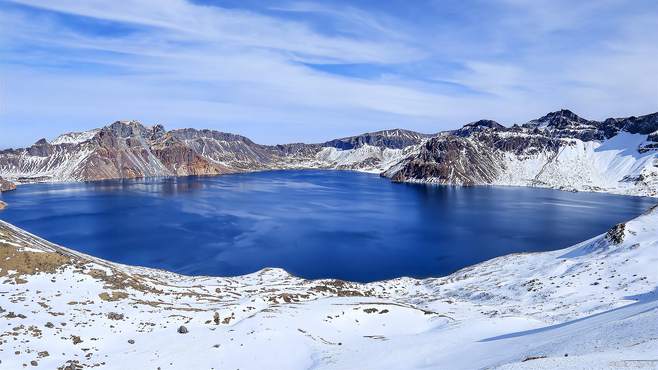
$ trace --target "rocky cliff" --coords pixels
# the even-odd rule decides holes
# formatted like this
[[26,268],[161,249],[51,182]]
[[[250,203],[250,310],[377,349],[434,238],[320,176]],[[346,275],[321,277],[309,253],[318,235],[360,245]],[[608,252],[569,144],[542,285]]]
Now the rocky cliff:
[[260,145],[243,136],[210,130],[182,129],[167,131],[161,124],[148,127],[136,121],[118,121],[102,128],[85,132],[64,134],[50,142],[43,138],[28,148],[0,150],[0,175],[14,182],[72,181],[159,176],[212,175],[275,169],[314,168],[358,170],[379,173],[397,181],[468,185],[517,185],[656,196],[658,192],[658,113],[636,117],[614,118],[598,121],[585,119],[568,110],[559,110],[522,124],[506,127],[492,120],[482,120],[467,124],[460,129],[429,135],[401,129],[385,130],[313,144]]
[[75,181],[156,176],[215,175],[227,173],[289,168],[338,168],[367,170],[378,172],[388,167],[382,167],[383,162],[397,161],[409,146],[418,145],[426,135],[404,130],[390,130],[335,140],[320,144],[291,144],[270,146],[257,144],[243,136],[209,130],[183,129],[167,131],[160,125],[148,127],[136,121],[117,121],[103,128],[80,133],[69,133],[62,135],[51,142],[41,139],[28,148],[0,150],[0,174],[17,182],[58,181]]
[[16,186],[13,183],[3,179],[4,178],[0,177],[0,192],[15,190]]
[[551,187],[571,190],[604,191],[627,194],[658,195],[658,113],[637,117],[609,119],[599,122],[584,119],[567,110],[561,110],[521,125],[515,125],[509,128],[492,121],[480,121],[469,124],[460,129],[430,138],[417,151],[383,173],[395,181],[422,182],[444,184],[475,185],[510,185]]

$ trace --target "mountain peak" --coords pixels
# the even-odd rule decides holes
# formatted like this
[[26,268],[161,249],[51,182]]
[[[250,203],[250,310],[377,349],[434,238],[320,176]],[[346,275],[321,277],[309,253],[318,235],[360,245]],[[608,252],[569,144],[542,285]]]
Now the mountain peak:
[[551,112],[537,119],[530,121],[522,126],[524,127],[544,129],[548,128],[553,129],[561,129],[586,124],[591,124],[592,121],[587,120],[579,116],[573,112],[567,109],[562,109],[557,111]]
[[477,121],[466,124],[461,128],[453,131],[452,134],[459,136],[469,136],[473,133],[491,129],[495,131],[500,130],[504,130],[506,127],[493,120],[482,119]]

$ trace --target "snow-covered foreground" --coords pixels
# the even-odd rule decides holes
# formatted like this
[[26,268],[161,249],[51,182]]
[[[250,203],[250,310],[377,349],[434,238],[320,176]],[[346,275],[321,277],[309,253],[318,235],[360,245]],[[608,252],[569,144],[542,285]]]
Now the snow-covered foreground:
[[310,281],[296,278],[277,268],[235,278],[187,277],[163,271],[114,264],[54,245],[0,221],[0,368],[17,369],[25,367],[73,369],[91,367],[119,369],[451,369],[502,368],[506,369],[605,368],[658,368],[658,208],[607,233],[564,250],[543,253],[508,255],[465,269],[444,278],[417,280],[405,278],[365,285],[333,280]]

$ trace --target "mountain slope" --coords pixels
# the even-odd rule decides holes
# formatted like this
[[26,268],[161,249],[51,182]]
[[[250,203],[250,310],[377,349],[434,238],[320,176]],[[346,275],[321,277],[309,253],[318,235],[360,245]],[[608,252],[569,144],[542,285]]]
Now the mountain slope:
[[315,144],[260,145],[243,136],[210,130],[182,129],[167,131],[160,125],[146,127],[135,121],[118,121],[103,128],[80,133],[64,134],[49,143],[44,138],[28,148],[0,150],[0,175],[14,182],[57,181],[74,181],[157,176],[214,175],[229,173],[279,169],[314,168],[355,170],[379,173],[398,181],[467,185],[494,185],[539,186],[569,190],[602,191],[623,194],[658,196],[658,113],[638,117],[612,118],[600,122],[585,119],[567,110],[560,110],[523,124],[506,127],[494,121],[482,120],[433,136],[400,129],[379,131]]
[[651,367],[658,347],[658,269],[658,208],[597,237],[564,250],[503,256],[462,270],[443,278],[419,280],[404,278],[367,284],[328,280],[313,281],[296,278],[278,269],[266,269],[250,275],[227,278],[189,277],[158,270],[121,265],[98,259],[52,244],[0,220],[0,320],[5,323],[0,333],[2,365],[12,369],[30,366],[53,369],[68,366],[133,369],[153,368],[328,369],[390,369],[569,368],[620,368],[626,363]]
[[408,157],[388,170],[383,174],[397,181],[468,185],[505,185],[550,187],[568,190],[603,191],[615,193],[658,196],[658,133],[658,113],[623,119],[610,119],[600,122],[585,120],[568,111],[558,111],[522,125],[506,128],[491,121],[481,121],[467,125],[459,130],[432,138],[425,142],[417,153]]
[[41,139],[29,148],[0,150],[0,174],[17,182],[52,181],[76,181],[157,176],[212,175],[236,172],[292,168],[328,168],[355,169],[380,172],[409,152],[408,148],[421,142],[426,135],[404,130],[390,130],[335,140],[320,144],[292,144],[269,146],[256,144],[244,136],[208,130],[184,129],[167,131],[160,125],[146,127],[136,121],[117,121],[103,128],[79,133],[68,133],[60,136],[51,142]]

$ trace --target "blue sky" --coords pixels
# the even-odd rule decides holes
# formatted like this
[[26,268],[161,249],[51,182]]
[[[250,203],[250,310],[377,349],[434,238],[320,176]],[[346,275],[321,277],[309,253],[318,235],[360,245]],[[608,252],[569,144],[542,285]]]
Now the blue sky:
[[95,128],[119,119],[137,119],[147,124],[162,123],[168,128],[189,127],[208,128],[243,134],[261,143],[314,142],[384,128],[400,127],[434,133],[486,117],[507,125],[523,122],[561,108],[569,108],[590,119],[658,112],[658,1],[615,1],[506,0],[496,1],[270,1],[236,0],[225,1],[147,0],[98,1],[92,0],[0,0],[0,148],[28,145],[40,137],[53,138],[57,133]]

